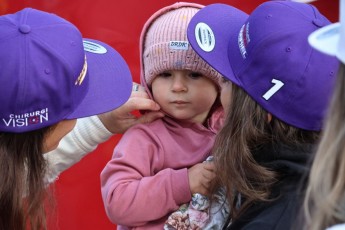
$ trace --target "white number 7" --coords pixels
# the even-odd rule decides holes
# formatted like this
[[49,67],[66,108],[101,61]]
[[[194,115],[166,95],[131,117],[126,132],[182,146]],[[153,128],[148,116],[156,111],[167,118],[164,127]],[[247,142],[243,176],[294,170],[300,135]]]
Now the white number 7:
[[267,91],[263,96],[263,97],[265,100],[269,100],[284,84],[282,81],[274,79],[273,78],[271,82],[275,85]]

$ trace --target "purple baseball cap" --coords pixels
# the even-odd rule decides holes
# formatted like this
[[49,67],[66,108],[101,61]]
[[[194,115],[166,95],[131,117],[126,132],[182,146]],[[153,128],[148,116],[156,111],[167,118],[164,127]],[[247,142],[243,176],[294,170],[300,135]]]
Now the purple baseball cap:
[[338,67],[338,61],[334,58],[313,50],[308,43],[308,35],[319,28],[330,24],[329,20],[324,17],[315,7],[309,4],[286,1],[269,1],[260,5],[248,16],[236,8],[222,4],[215,4],[207,6],[199,11],[192,19],[188,28],[188,38],[192,46],[201,57],[225,77],[242,88],[259,104],[266,110],[279,119],[293,126],[307,130],[321,130],[324,117],[328,104]]
[[0,16],[0,66],[0,102],[1,106],[0,113],[0,131],[17,133],[35,130],[52,125],[62,120],[79,118],[103,113],[115,109],[127,101],[131,93],[132,83],[131,73],[126,63],[119,53],[105,43],[90,39],[83,39],[81,34],[75,26],[57,15],[30,8],[26,8],[15,13]]

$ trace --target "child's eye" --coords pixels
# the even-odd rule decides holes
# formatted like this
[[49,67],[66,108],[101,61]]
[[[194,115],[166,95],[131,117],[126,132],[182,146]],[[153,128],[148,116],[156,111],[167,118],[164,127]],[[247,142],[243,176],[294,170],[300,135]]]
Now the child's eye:
[[203,75],[201,73],[197,72],[191,72],[189,75],[191,78],[196,79],[203,77]]
[[159,77],[163,77],[164,78],[172,76],[170,72],[164,72],[157,75]]

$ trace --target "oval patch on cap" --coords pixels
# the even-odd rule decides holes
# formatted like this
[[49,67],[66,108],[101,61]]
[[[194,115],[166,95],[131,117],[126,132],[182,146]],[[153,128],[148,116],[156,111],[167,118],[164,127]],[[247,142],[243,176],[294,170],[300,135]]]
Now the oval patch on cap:
[[215,46],[215,37],[213,32],[211,28],[206,24],[202,22],[201,22],[197,24],[195,28],[195,36],[197,43],[202,50],[206,52],[209,52],[213,50]]
[[83,44],[84,48],[85,51],[97,54],[103,54],[107,53],[107,49],[103,46],[94,42],[88,41],[83,40]]

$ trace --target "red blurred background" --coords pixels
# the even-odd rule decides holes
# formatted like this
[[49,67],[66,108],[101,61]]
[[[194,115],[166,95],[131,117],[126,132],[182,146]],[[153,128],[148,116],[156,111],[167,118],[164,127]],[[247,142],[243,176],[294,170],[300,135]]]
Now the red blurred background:
[[[177,1],[171,0],[164,0],[160,1],[150,0],[0,0],[0,14],[12,13],[26,7],[30,7],[54,13],[74,23],[80,30],[84,37],[91,38],[103,41],[109,44],[119,51],[130,66],[134,81],[139,82],[139,38],[141,30],[146,20],[156,11],[165,6],[175,3]],[[99,175],[105,164],[111,157],[114,146],[116,145],[121,135],[116,135],[106,142],[102,144],[92,153],[87,156],[78,163],[63,173],[55,184],[56,206],[51,210],[49,218],[49,230],[59,229],[63,230],[78,229],[89,230],[100,229],[104,230],[109,229],[116,229],[116,225],[113,224],[108,220],[103,207],[100,191],[100,182]],[[248,13],[249,13],[264,0],[225,0],[221,1],[211,0],[197,0],[193,2],[205,5],[218,2],[232,5]],[[338,20],[339,7],[338,9],[339,0],[319,0],[312,3],[328,18],[333,22]]]

